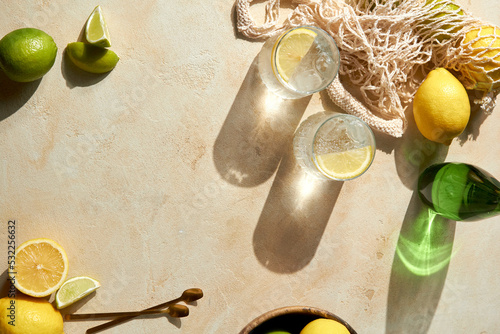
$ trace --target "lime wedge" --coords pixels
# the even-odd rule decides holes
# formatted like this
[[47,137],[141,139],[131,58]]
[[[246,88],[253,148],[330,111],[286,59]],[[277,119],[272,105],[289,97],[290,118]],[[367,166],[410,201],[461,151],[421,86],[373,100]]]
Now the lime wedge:
[[279,75],[287,83],[298,66],[303,57],[305,56],[311,47],[317,35],[313,30],[306,28],[300,28],[293,30],[286,34],[277,45],[277,51],[272,53],[274,54],[276,67]]
[[86,24],[85,35],[87,42],[93,45],[101,47],[110,47],[111,45],[109,36],[109,32],[100,6],[96,6],[95,8],[89,17]]
[[119,60],[119,57],[111,50],[99,47],[89,44],[81,42],[74,42],[67,45],[66,52],[68,56],[76,66],[85,71],[93,73],[105,73],[110,71],[115,67]]
[[94,291],[100,287],[100,283],[92,278],[84,276],[80,276],[69,279],[65,282],[57,292],[55,298],[57,309],[61,309],[66,307],[80,300]]
[[318,155],[316,158],[318,166],[325,174],[335,179],[339,179],[341,180],[354,178],[362,174],[371,164],[373,156],[373,151],[372,146],[365,146],[360,148],[339,152],[335,152]]

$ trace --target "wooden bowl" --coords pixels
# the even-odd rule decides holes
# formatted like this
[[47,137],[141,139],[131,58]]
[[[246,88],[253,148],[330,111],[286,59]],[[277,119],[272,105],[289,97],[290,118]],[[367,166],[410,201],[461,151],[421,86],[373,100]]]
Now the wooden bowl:
[[273,310],[265,313],[252,320],[239,334],[262,334],[272,330],[281,330],[288,331],[292,334],[299,334],[302,328],[311,321],[320,318],[332,319],[344,325],[348,329],[351,334],[357,334],[355,330],[346,322],[342,319],[330,312],[313,307],[297,306],[290,306]]

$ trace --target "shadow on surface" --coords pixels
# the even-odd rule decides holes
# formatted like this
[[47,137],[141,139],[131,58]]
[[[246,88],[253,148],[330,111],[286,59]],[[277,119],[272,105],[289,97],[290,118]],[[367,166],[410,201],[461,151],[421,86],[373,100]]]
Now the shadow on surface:
[[[94,298],[95,298],[97,291],[95,291],[90,294],[82,299],[60,310],[62,315],[70,314],[75,313],[86,304]],[[55,300],[53,304],[55,308],[56,307]],[[87,322],[90,319],[86,319]]]
[[[476,140],[480,133],[480,126],[486,119],[489,115],[481,109],[480,105],[471,103],[471,115],[468,123],[466,128],[462,134],[458,138],[460,145],[463,146],[467,141]],[[484,93],[477,91],[468,91],[469,100],[472,101],[475,99],[481,99]]]
[[9,295],[9,290],[10,290],[12,285],[10,280],[8,278],[8,269],[6,269],[0,276],[0,299]]
[[391,273],[388,296],[388,301],[386,321],[386,334],[398,334],[403,333],[424,334],[428,332],[441,296],[448,270],[449,263],[453,255],[453,245],[455,229],[455,222],[436,215],[428,207],[421,203],[416,191],[412,197],[404,219],[396,249]]
[[402,138],[395,140],[395,149],[394,156],[397,172],[400,179],[407,188],[412,190],[416,189],[419,174],[430,165],[438,163],[444,162],[448,153],[449,146],[433,142],[425,138],[418,129],[414,121],[412,108],[410,105],[407,113],[408,126],[406,131]]
[[108,76],[111,71],[106,73],[100,74],[90,73],[82,70],[72,63],[67,54],[67,50],[65,49],[62,55],[61,67],[61,71],[64,78],[65,78],[67,87],[71,88],[80,87],[84,87],[93,85],[99,82]]
[[[137,320],[146,319],[161,318],[165,318],[174,326],[179,329],[182,327],[182,322],[180,318],[171,316],[165,313],[158,313],[156,314],[147,314],[135,316],[127,317],[129,316],[121,317],[98,317],[82,319],[65,319],[65,322],[90,322],[94,321],[99,322],[105,322],[98,325],[93,326],[89,327],[87,331],[91,331],[93,333],[104,331],[113,328],[118,327],[127,322]],[[66,314],[72,314],[76,309],[69,310],[65,309],[61,310],[61,313],[64,319]],[[89,296],[94,296],[96,292],[95,291]],[[130,312],[139,311],[137,310],[130,310]],[[90,299],[88,296],[83,299]],[[84,303],[77,307],[80,308]],[[108,312],[114,312],[113,310]],[[72,306],[67,308],[71,308]]]
[[285,151],[292,141],[294,133],[308,104],[310,97],[293,100],[283,100],[269,91],[260,78],[258,71],[256,58],[252,64],[246,76],[216,140],[214,146],[214,163],[220,175],[229,183],[243,187],[250,187],[258,185],[266,181],[274,174]]
[[344,182],[315,179],[306,173],[297,165],[290,142],[286,156],[283,158],[254,232],[253,243],[254,251],[258,260],[269,270],[280,273],[293,273],[305,267],[313,258],[330,217]]
[[10,80],[0,69],[0,122],[13,114],[23,106],[33,95],[41,82],[42,78],[32,82],[24,83],[17,82]]

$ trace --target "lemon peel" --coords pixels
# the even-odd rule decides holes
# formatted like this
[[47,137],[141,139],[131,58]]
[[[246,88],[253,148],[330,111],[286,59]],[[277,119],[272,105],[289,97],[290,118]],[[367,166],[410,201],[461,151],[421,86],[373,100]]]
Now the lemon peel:
[[[57,310],[46,300],[42,298],[34,298],[18,294],[15,299],[6,297],[0,299],[0,333],[5,334],[49,333],[52,334],[64,334],[63,329],[63,319],[61,313]],[[15,313],[15,323],[9,316]]]
[[470,62],[464,65],[462,71],[467,77],[471,84],[466,88],[487,91],[495,90],[500,87],[500,28],[489,25],[476,27],[468,31],[461,43],[461,46],[469,51],[472,56],[479,59],[478,61]]
[[470,117],[470,104],[467,92],[459,80],[447,70],[443,68],[437,68],[429,73],[427,77],[420,86],[415,95],[413,103],[413,111],[415,120],[417,127],[423,136],[432,141],[446,145],[450,145],[453,139],[461,134],[467,125]]
[[301,330],[300,334],[324,334],[328,333],[335,334],[350,334],[349,330],[342,324],[332,319],[320,318],[310,322]]

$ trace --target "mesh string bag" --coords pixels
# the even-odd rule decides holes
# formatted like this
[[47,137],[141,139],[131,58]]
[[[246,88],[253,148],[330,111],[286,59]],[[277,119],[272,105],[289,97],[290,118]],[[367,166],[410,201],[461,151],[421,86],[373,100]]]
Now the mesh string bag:
[[[473,102],[478,104],[488,113],[493,109],[500,85],[500,53],[500,30],[470,15],[450,0],[296,0],[292,2],[295,6],[293,10],[282,23],[278,23],[280,10],[280,0],[268,0],[265,9],[265,22],[258,26],[250,13],[251,0],[236,0],[237,29],[245,36],[252,39],[265,39],[300,25],[314,25],[326,31],[333,37],[339,48],[341,57],[339,75],[326,90],[332,101],[348,113],[358,116],[375,129],[395,137],[402,137],[407,125],[405,112],[415,93],[429,71],[438,67],[445,67],[454,72],[467,89],[480,89],[483,96]],[[358,89],[357,98],[345,88],[348,82]]]

